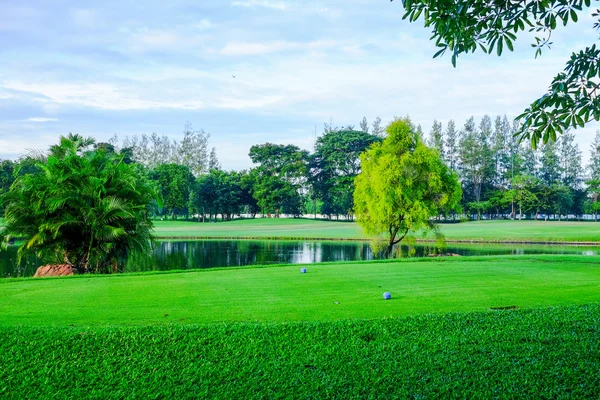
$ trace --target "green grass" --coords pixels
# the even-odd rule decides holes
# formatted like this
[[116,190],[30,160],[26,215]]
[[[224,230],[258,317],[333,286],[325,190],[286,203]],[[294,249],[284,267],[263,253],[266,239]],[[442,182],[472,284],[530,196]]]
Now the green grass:
[[[155,221],[155,233],[160,237],[176,238],[181,237],[210,238],[254,238],[287,239],[345,239],[349,240],[368,239],[356,223],[302,219],[278,219],[258,218],[253,220],[242,220],[214,223],[201,223],[177,221]],[[490,242],[600,242],[600,223],[586,222],[529,221],[480,221],[457,224],[444,224],[440,226],[447,240],[483,241]]]
[[[205,270],[182,273],[158,273],[112,276],[83,276],[72,278],[38,279],[0,279],[0,325],[61,326],[138,325],[180,323],[326,321],[393,317],[431,313],[480,311],[499,306],[516,306],[523,308],[592,303],[600,299],[600,257],[572,256],[518,256],[514,257],[485,257],[438,259],[426,259],[419,261],[363,262],[307,265],[308,274],[299,274],[300,266],[255,267]],[[390,301],[382,301],[383,291],[390,291],[394,298]]]
[[511,398],[547,399],[597,398],[600,388],[600,305],[590,305],[528,310],[432,315],[364,321],[355,321],[278,324],[230,324],[87,328],[0,328],[0,397],[7,399],[42,398],[85,398],[108,399],[136,398],[289,399],[320,399],[471,398],[476,399]]
[[520,242],[524,241],[555,242],[600,242],[600,223],[591,222],[525,221],[477,221],[467,223],[442,225],[442,231],[448,239],[457,240],[505,241]]
[[160,237],[199,237],[222,238],[261,238],[294,239],[316,238],[325,239],[358,239],[365,238],[360,227],[356,223],[350,222],[325,221],[321,220],[272,218],[257,218],[252,219],[213,223],[202,223],[178,221],[155,221],[155,233]]

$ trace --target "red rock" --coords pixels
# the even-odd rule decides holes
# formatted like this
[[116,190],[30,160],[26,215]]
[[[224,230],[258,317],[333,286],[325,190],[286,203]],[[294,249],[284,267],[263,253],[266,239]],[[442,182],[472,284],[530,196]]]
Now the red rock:
[[77,269],[73,265],[65,264],[54,264],[56,265],[48,264],[50,265],[41,266],[38,268],[33,278],[40,277],[68,276],[73,275],[78,273]]

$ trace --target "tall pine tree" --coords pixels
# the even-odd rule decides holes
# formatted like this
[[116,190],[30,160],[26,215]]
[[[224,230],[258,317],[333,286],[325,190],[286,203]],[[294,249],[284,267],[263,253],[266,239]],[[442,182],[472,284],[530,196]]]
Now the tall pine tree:
[[459,143],[458,132],[457,132],[454,120],[450,120],[447,125],[445,133],[445,160],[451,169],[458,172],[458,163],[459,155],[458,157]]
[[590,154],[590,159],[587,168],[588,176],[593,180],[600,180],[600,130],[598,130],[593,141],[591,145]]
[[443,131],[442,124],[436,120],[434,120],[431,131],[430,130],[430,135],[428,143],[429,147],[437,150],[444,160],[444,144]]

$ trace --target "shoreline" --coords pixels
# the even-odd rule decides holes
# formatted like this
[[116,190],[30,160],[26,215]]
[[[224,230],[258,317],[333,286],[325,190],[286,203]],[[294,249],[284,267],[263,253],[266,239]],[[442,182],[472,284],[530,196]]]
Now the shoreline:
[[[311,237],[260,236],[157,236],[156,239],[160,241],[173,240],[266,240],[289,241],[340,241],[369,242],[373,239],[363,238],[333,238]],[[474,244],[520,244],[543,245],[560,245],[583,246],[600,246],[600,241],[565,241],[549,240],[545,241],[525,240],[493,240],[471,239],[446,239],[445,243]],[[435,243],[436,239],[416,239],[416,243]]]

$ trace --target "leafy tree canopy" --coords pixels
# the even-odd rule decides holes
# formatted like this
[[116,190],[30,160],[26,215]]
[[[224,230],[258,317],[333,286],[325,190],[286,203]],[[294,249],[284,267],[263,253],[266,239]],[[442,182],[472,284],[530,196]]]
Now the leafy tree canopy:
[[407,234],[421,230],[436,230],[436,226],[432,218],[439,215],[442,211],[457,209],[462,193],[456,174],[447,167],[441,159],[439,153],[423,144],[407,118],[393,121],[387,128],[388,137],[381,143],[375,144],[361,155],[362,172],[357,176],[354,196],[356,217],[358,222],[368,235],[378,235],[386,234],[388,239],[387,254],[391,252],[393,245],[399,243]]
[[[485,1],[475,0],[401,0],[406,11],[403,18],[413,22],[423,17],[425,27],[432,28],[432,38],[438,48],[434,58],[450,51],[452,64],[456,66],[458,55],[475,51],[479,49],[486,53],[496,53],[499,57],[507,47],[511,52],[518,34],[526,30],[535,33],[534,49],[537,58],[543,49],[550,46],[552,33],[558,26],[577,22],[592,4],[592,0]],[[595,43],[572,54],[563,71],[557,74],[546,93],[536,100],[517,118],[523,123],[519,132],[521,139],[530,139],[534,149],[540,141],[546,142],[555,140],[557,135],[571,128],[583,127],[587,122],[600,121],[600,47]],[[594,25],[594,30],[600,30],[600,18]],[[591,15],[595,18],[600,17],[600,9]]]
[[259,145],[255,145],[251,147],[249,155],[253,163],[260,164],[260,168],[269,174],[280,176],[289,180],[293,180],[306,176],[306,164],[308,157],[308,152],[294,145],[281,145],[269,143]]
[[160,189],[160,193],[164,208],[171,211],[172,215],[175,215],[176,210],[187,210],[187,208],[191,193],[194,189],[195,179],[188,165],[170,164],[160,164],[151,172],[151,177],[157,184]]
[[88,151],[94,140],[74,135],[61,138],[59,145],[52,146],[49,155],[34,162],[34,171],[18,176],[8,193],[2,197],[6,206],[4,225],[1,229],[0,235],[5,245],[12,236],[24,239],[24,243],[19,249],[19,261],[25,254],[34,254],[46,261],[72,264],[86,271],[109,272],[118,270],[131,250],[146,250],[150,247],[152,238],[151,232],[150,205],[154,197],[154,192],[145,180],[141,178],[132,165],[124,164],[122,156],[102,150]]

